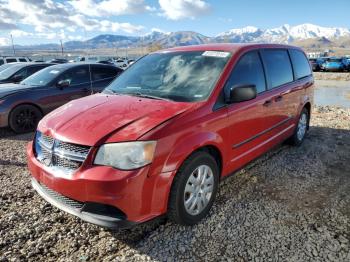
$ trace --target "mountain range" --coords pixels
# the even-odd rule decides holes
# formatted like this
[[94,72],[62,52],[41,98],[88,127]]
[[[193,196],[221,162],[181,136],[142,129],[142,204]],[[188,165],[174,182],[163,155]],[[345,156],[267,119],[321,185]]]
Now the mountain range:
[[[144,46],[157,45],[163,48],[178,46],[221,42],[242,43],[256,42],[271,43],[297,43],[300,45],[308,45],[312,47],[324,47],[333,44],[343,47],[349,47],[350,39],[350,29],[338,27],[323,27],[311,24],[304,24],[293,26],[286,24],[276,28],[265,29],[249,26],[243,28],[233,29],[219,34],[215,36],[209,37],[196,32],[190,31],[166,32],[154,31],[143,36],[131,36],[107,34],[99,35],[91,39],[84,41],[69,41],[64,43],[65,50],[107,48],[122,48],[131,47],[129,48]],[[52,44],[44,44],[46,45],[24,46],[16,46],[17,49],[27,49],[32,50],[36,49],[43,50],[58,49],[60,45]]]

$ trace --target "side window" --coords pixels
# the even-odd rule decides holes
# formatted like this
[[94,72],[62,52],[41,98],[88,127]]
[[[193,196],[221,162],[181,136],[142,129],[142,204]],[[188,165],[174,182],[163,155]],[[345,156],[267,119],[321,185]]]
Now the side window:
[[23,79],[27,77],[27,69],[25,68],[21,70],[14,74],[14,76],[20,76],[22,80]]
[[287,50],[279,50],[267,49],[269,50],[264,50],[263,54],[263,58],[266,66],[267,71],[267,75],[268,75],[271,82],[271,89],[279,86],[293,81],[293,73],[292,68]]
[[19,62],[27,62],[26,59],[22,58],[19,58]]
[[255,84],[258,94],[266,90],[265,76],[261,60],[258,51],[252,51],[242,56],[234,68],[225,87],[225,90],[235,85],[244,84]]
[[303,52],[299,51],[300,50],[291,49],[290,52],[292,62],[295,74],[297,79],[304,78],[302,77],[308,76],[312,74],[311,70],[310,65],[307,60]]
[[4,60],[2,59],[0,59],[0,65],[3,65],[4,64]]
[[70,85],[76,85],[90,82],[88,67],[86,66],[83,67],[79,67],[72,69],[67,72],[63,73],[63,74],[59,79],[58,81],[64,80],[68,80],[70,83]]
[[27,70],[27,74],[28,76],[33,74],[42,69],[46,67],[47,66],[31,66],[33,67],[29,67]]
[[13,62],[17,62],[18,61],[14,58],[6,58],[6,62],[9,63]]
[[119,73],[117,68],[113,69],[115,68],[104,67],[94,66],[92,68],[92,80],[95,81],[102,80],[100,79],[112,78],[118,75]]

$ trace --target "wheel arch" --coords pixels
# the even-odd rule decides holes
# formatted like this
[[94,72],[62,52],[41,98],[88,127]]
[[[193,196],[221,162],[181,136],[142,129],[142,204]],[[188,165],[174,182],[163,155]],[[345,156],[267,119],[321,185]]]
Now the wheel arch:
[[22,106],[32,106],[39,110],[39,111],[41,114],[43,118],[44,114],[44,113],[40,106],[36,105],[35,103],[27,102],[22,102],[18,104],[17,104],[10,109],[8,113],[7,120],[7,126],[10,127],[10,119],[14,110],[19,107]]

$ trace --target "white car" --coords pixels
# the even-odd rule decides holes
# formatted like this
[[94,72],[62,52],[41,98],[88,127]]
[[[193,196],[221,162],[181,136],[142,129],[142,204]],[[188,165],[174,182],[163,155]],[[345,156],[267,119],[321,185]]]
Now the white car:
[[123,69],[127,68],[129,64],[128,63],[128,59],[123,59],[119,58],[119,59],[113,61],[116,66],[121,68]]
[[11,57],[9,56],[7,57],[0,57],[0,65],[7,64],[5,63],[21,62],[30,62],[31,60],[29,58],[25,57],[13,57],[15,56]]

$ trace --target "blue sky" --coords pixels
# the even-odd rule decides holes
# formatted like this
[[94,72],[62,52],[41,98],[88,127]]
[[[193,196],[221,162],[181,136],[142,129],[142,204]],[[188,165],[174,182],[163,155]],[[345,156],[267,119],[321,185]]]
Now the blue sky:
[[154,29],[162,30],[166,32],[188,30],[195,31],[208,36],[213,36],[224,31],[234,28],[240,28],[248,25],[266,29],[280,26],[284,24],[296,25],[304,23],[310,23],[328,27],[343,27],[350,28],[350,0],[295,0],[291,1],[265,0],[247,0],[243,1],[229,0],[216,1],[212,0],[0,0],[0,45],[9,44],[9,35],[12,34],[16,44],[56,43],[61,39],[65,41],[74,40],[80,40],[107,33],[129,35],[139,35],[147,33]]

